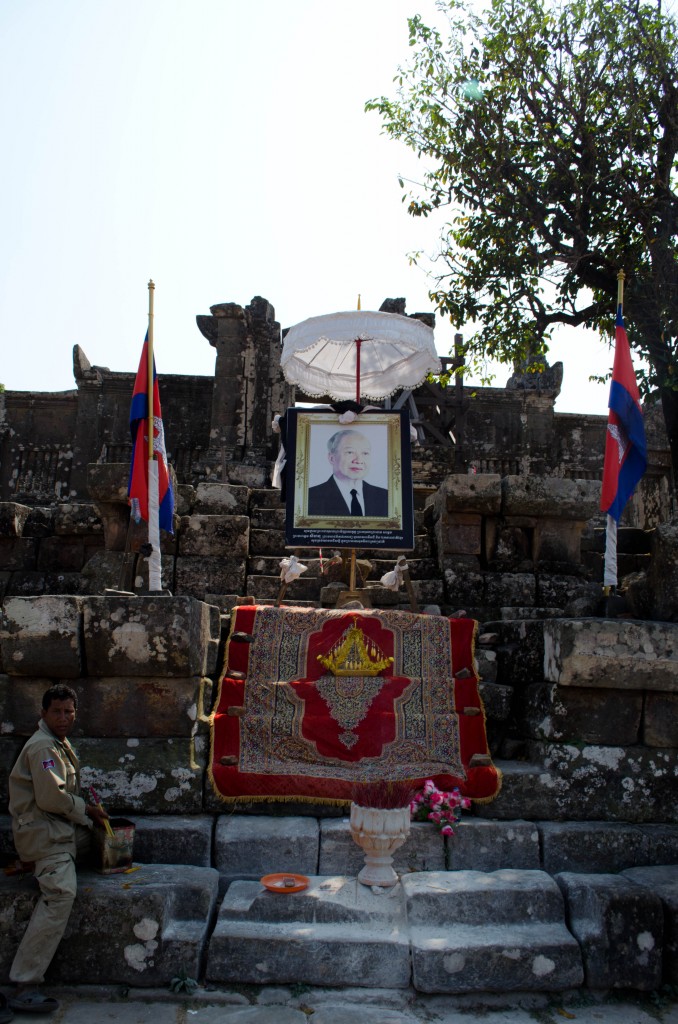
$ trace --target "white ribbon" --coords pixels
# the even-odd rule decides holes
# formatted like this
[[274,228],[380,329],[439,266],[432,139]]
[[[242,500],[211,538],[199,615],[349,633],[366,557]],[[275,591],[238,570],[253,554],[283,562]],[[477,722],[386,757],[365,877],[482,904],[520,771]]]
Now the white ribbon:
[[395,591],[399,590],[402,585],[404,578],[402,573],[409,568],[405,560],[399,560],[393,569],[382,576],[380,582],[384,587],[390,590]]
[[300,563],[297,557],[293,555],[288,558],[283,558],[279,564],[281,569],[280,578],[285,583],[290,583],[299,577],[303,572],[307,571],[307,566]]

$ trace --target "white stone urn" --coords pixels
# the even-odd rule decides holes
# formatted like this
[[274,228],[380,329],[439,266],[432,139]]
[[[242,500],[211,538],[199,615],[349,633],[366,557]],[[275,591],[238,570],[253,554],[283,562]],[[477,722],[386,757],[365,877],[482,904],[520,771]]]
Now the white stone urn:
[[358,874],[358,880],[365,885],[389,887],[397,884],[398,878],[392,866],[392,855],[406,840],[410,832],[411,819],[409,806],[401,808],[387,808],[365,807],[352,803],[350,810],[350,827],[353,840],[363,849],[365,857],[365,865]]

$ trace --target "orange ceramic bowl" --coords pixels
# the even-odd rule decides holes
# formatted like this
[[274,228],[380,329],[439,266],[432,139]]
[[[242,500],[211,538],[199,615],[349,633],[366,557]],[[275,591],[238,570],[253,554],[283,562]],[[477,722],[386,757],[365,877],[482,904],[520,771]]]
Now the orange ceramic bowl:
[[276,873],[267,875],[261,878],[260,881],[268,891],[279,893],[293,893],[302,891],[308,887],[309,883],[309,877],[289,872],[287,873]]

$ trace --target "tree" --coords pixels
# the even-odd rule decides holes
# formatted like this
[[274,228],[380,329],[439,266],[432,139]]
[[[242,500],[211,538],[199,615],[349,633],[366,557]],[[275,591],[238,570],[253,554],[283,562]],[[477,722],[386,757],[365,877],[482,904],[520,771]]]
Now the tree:
[[494,0],[481,16],[464,0],[446,0],[437,5],[447,16],[449,33],[427,27],[418,16],[408,20],[414,59],[396,75],[397,98],[380,97],[365,105],[381,114],[386,133],[413,148],[427,166],[420,185],[402,185],[411,215],[427,216],[435,210],[448,211],[438,253],[444,268],[430,297],[458,329],[474,321],[479,327],[467,343],[467,358],[476,368],[488,357],[508,363],[530,361],[544,357],[553,327],[559,323],[612,330],[620,269],[626,274],[624,312],[630,343],[648,365],[638,373],[641,393],[660,396],[672,454],[674,480],[678,480],[678,202],[676,193],[678,138],[678,40],[674,23],[646,0]]

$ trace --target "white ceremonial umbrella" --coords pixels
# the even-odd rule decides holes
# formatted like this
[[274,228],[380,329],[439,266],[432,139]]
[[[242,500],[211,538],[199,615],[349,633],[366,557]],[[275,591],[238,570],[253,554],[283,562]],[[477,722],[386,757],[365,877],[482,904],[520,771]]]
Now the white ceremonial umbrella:
[[436,352],[432,329],[419,320],[393,313],[365,311],[358,310],[331,314],[310,318],[292,327],[284,339],[281,364],[286,381],[297,386],[309,397],[319,398],[327,395],[336,401],[368,399],[380,400],[402,389],[412,389],[421,384],[428,374],[441,372],[441,365]]

